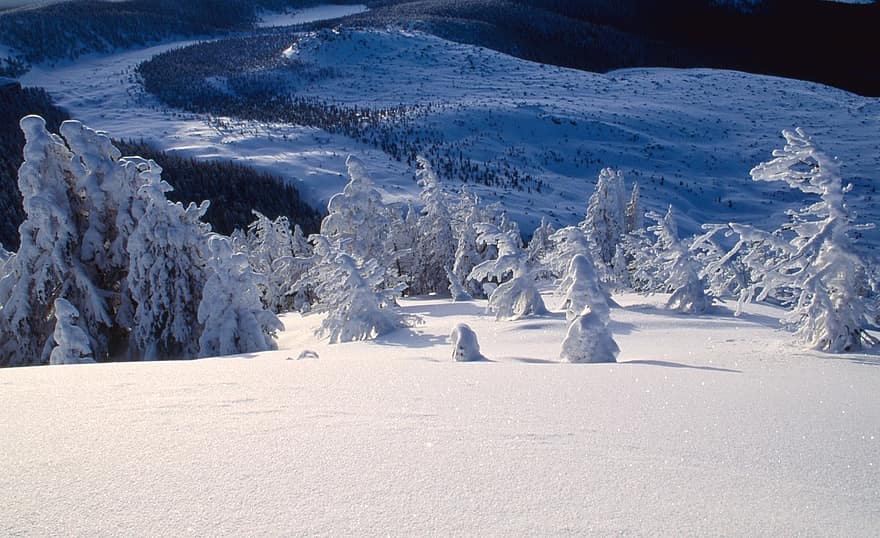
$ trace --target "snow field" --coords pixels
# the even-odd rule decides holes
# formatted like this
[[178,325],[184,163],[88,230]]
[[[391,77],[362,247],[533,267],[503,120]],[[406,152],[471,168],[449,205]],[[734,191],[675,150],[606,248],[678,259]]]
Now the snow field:
[[[99,536],[124,534],[271,535],[716,535],[875,535],[880,521],[878,467],[880,408],[874,405],[880,380],[877,357],[862,355],[835,357],[797,351],[770,319],[779,313],[769,306],[749,306],[744,318],[733,318],[726,307],[715,307],[707,316],[678,316],[659,309],[664,297],[617,296],[626,309],[612,309],[612,329],[621,348],[620,364],[578,365],[555,363],[566,325],[563,313],[513,322],[496,322],[482,312],[486,302],[451,303],[441,299],[402,301],[406,312],[423,314],[424,322],[411,333],[403,329],[376,341],[327,346],[310,335],[319,318],[287,315],[279,351],[245,357],[192,361],[7,369],[0,372],[0,406],[7,410],[0,445],[0,490],[8,493],[0,514],[0,534]],[[462,321],[473,327],[490,362],[453,363],[448,338],[451,328]],[[304,348],[319,353],[320,359],[294,360]]]

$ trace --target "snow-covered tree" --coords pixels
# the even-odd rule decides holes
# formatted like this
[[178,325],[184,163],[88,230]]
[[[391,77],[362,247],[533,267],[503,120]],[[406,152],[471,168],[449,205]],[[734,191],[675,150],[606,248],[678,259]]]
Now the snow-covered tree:
[[626,206],[626,226],[625,233],[631,233],[644,227],[643,217],[644,215],[641,208],[640,191],[638,182],[634,182],[629,201]]
[[607,323],[609,319],[609,307],[606,295],[601,287],[597,273],[593,264],[586,256],[579,254],[572,258],[567,272],[559,287],[562,292],[563,298],[562,304],[566,311],[567,320],[571,320],[586,311],[593,312]]
[[421,198],[423,205],[418,222],[418,235],[415,252],[415,261],[410,292],[416,295],[421,295],[446,291],[448,282],[445,272],[445,268],[453,266],[455,260],[456,242],[453,236],[451,215],[449,211],[450,201],[440,184],[440,180],[424,157],[418,156],[417,160],[419,165],[418,177],[422,189]]
[[705,312],[711,304],[712,298],[706,294],[706,284],[700,273],[702,268],[697,264],[685,243],[678,238],[677,226],[673,209],[671,205],[664,217],[652,212],[647,215],[657,223],[649,228],[655,235],[657,240],[654,246],[656,257],[656,262],[665,278],[665,289],[672,294],[667,302],[667,308],[685,313],[698,314]]
[[208,241],[210,256],[207,261],[208,276],[198,308],[198,322],[204,327],[199,340],[199,356],[206,357],[259,352],[276,348],[274,337],[277,332],[283,330],[283,325],[273,313],[265,308],[261,299],[261,284],[265,285],[265,276],[256,273],[251,267],[245,254],[233,252],[230,238],[214,234]]
[[461,215],[457,243],[452,271],[472,297],[483,297],[480,282],[471,280],[468,277],[474,267],[488,258],[487,248],[481,250],[477,242],[477,235],[476,228],[477,224],[483,221],[483,217],[475,200],[467,193],[463,193],[459,211]]
[[528,262],[528,253],[519,246],[517,233],[511,230],[504,232],[494,225],[486,223],[478,224],[479,241],[495,245],[498,250],[498,257],[478,264],[471,272],[467,278],[478,281],[488,280],[500,283],[490,296],[487,311],[494,313],[497,319],[517,319],[529,315],[538,315],[546,313],[546,308],[535,284],[535,268]]
[[[275,313],[292,310],[294,301],[288,292],[291,283],[296,281],[303,270],[302,265],[293,261],[296,256],[294,241],[296,232],[291,230],[289,220],[284,216],[280,216],[273,220],[258,212],[253,210],[256,220],[248,226],[247,239],[247,250],[249,265],[262,276],[261,283],[263,304]],[[305,256],[309,256],[309,250],[299,246]],[[299,230],[300,238],[303,233]]]
[[378,260],[383,269],[390,268],[388,241],[389,233],[388,209],[370,178],[363,163],[354,156],[350,156],[345,160],[350,180],[341,193],[334,195],[328,203],[328,214],[321,223],[321,234],[336,244],[338,248],[360,260]]
[[480,348],[476,334],[467,324],[459,323],[453,329],[451,333],[451,338],[453,350],[452,356],[454,361],[459,362],[485,361],[485,357],[481,353]]
[[69,302],[59,296],[54,303],[54,313],[55,323],[53,338],[55,345],[51,351],[49,363],[54,365],[69,364],[92,363],[94,360],[88,335],[78,324],[80,315],[76,308]]
[[[543,265],[553,247],[553,243],[550,238],[555,232],[554,228],[546,219],[542,217],[540,226],[536,229],[527,245],[529,260],[531,264],[539,265]],[[551,276],[552,272],[549,267],[545,268],[542,267],[539,271],[539,278]]]
[[312,312],[327,314],[319,329],[319,334],[329,336],[330,343],[370,339],[410,325],[416,320],[412,317],[403,315],[397,307],[396,299],[405,285],[401,284],[394,288],[383,288],[385,272],[375,258],[358,262],[353,256],[340,250],[335,244],[320,234],[309,237],[314,244],[316,262],[294,285],[294,289],[309,288],[317,298],[317,303],[312,306]]
[[585,219],[581,225],[586,232],[594,247],[594,260],[611,268],[617,246],[627,229],[626,208],[626,194],[622,172],[608,168],[601,170],[595,190],[589,199]]
[[728,225],[714,224],[703,224],[704,233],[695,237],[691,242],[690,249],[695,260],[702,268],[700,275],[707,281],[709,293],[713,296],[718,297],[729,295],[737,296],[749,287],[750,282],[748,269],[742,262],[740,256],[727,257],[727,251],[716,236],[722,235],[727,236],[733,234]]
[[558,277],[565,275],[573,258],[578,255],[583,255],[588,259],[592,260],[592,251],[588,237],[581,228],[573,226],[560,228],[549,237],[551,245],[544,258],[545,263],[551,272]]
[[187,207],[167,200],[164,194],[172,188],[160,178],[161,167],[155,166],[151,180],[141,188],[139,193],[146,202],[146,210],[129,240],[128,247],[131,263],[128,281],[135,307],[132,335],[135,346],[145,360],[195,357],[198,352],[198,341],[201,331],[197,311],[206,279],[204,250],[209,227],[200,220],[207,209],[208,201],[198,206],[191,204]]
[[561,358],[566,361],[576,363],[602,363],[615,362],[619,352],[619,348],[608,328],[607,324],[598,313],[587,311],[575,317],[569,325],[567,333],[562,345]]
[[877,342],[864,330],[871,324],[869,299],[858,291],[870,287],[865,284],[866,264],[853,247],[850,235],[865,226],[854,225],[854,216],[845,202],[845,195],[852,187],[843,183],[838,162],[821,151],[801,129],[782,131],[786,142],[784,148],[773,152],[774,159],[759,165],[750,172],[754,181],[781,181],[807,195],[817,196],[819,200],[799,210],[789,212],[790,223],[772,234],[748,226],[731,224],[731,229],[741,237],[728,256],[751,250],[763,251],[760,256],[745,255],[743,259],[749,265],[753,282],[750,292],[743,297],[762,300],[772,294],[781,292],[792,297],[792,311],[783,319],[810,348],[833,353],[852,351]]
[[468,292],[450,268],[446,268],[446,272],[448,281],[448,288],[451,298],[455,302],[472,300],[472,296]]
[[55,321],[52,313],[57,298],[63,297],[74,305],[80,316],[79,322],[90,337],[90,349],[106,349],[106,329],[112,325],[106,299],[110,293],[98,287],[92,278],[93,273],[82,258],[82,233],[87,215],[83,207],[83,195],[76,183],[82,165],[60,137],[49,133],[42,118],[28,115],[19,122],[26,138],[24,153],[25,160],[19,171],[19,187],[27,217],[20,227],[21,244],[19,250],[4,266],[4,273],[0,279],[0,329],[3,338],[0,347],[0,365],[46,364],[49,360]]

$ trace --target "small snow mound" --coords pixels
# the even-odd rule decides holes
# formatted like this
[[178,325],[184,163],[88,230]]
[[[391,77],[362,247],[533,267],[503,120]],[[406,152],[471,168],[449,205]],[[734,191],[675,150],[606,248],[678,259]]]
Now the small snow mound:
[[[318,359],[319,357],[318,353],[314,351],[310,350],[304,350],[297,356],[296,360],[311,359]],[[292,358],[288,358],[288,360],[293,360]]]
[[459,323],[453,329],[451,335],[453,350],[453,360],[457,362],[465,362],[485,360],[485,357],[480,353],[480,349],[476,334],[467,324]]

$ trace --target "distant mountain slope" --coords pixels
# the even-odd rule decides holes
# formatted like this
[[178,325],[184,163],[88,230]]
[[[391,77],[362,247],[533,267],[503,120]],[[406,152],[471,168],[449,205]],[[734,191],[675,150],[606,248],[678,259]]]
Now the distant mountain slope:
[[[177,36],[201,36],[252,28],[258,9],[277,10],[314,4],[314,0],[131,0],[123,2],[112,2],[97,0],[75,0],[26,9],[14,10],[0,13],[0,43],[14,49],[14,53],[0,59],[0,75],[4,69],[15,74],[21,70],[21,65],[11,65],[13,58],[31,63],[72,59],[93,52],[106,52],[116,49],[137,47]],[[337,3],[346,3],[346,0],[333,0]]]
[[820,0],[765,0],[744,11],[710,0],[679,0],[675,2],[657,2],[653,0],[387,0],[374,2],[372,11],[349,18],[352,24],[415,26],[448,39],[480,45],[534,61],[595,71],[629,67],[715,67],[784,76],[825,83],[866,95],[880,95],[880,70],[865,68],[876,64],[876,28],[880,26],[879,5],[852,5]]
[[[829,154],[840,156],[847,179],[856,184],[851,200],[865,221],[875,221],[880,215],[874,202],[880,158],[878,142],[878,101],[814,83],[730,71],[646,69],[597,74],[527,62],[483,48],[460,44],[410,30],[365,30],[333,29],[302,36],[279,31],[270,39],[235,39],[205,43],[158,54],[140,67],[145,87],[167,105],[203,114],[254,121],[269,133],[285,131],[291,123],[348,136],[390,155],[400,163],[395,172],[383,173],[382,186],[400,186],[393,178],[410,176],[415,154],[426,155],[451,191],[464,183],[489,202],[498,201],[530,232],[545,216],[556,224],[572,224],[583,218],[584,206],[600,169],[607,166],[622,168],[629,182],[639,181],[647,207],[661,211],[671,202],[683,216],[682,231],[697,232],[699,223],[737,221],[780,225],[787,209],[804,203],[803,197],[779,185],[751,182],[748,171],[781,143],[780,130],[803,126]],[[338,147],[306,147],[285,139],[278,148],[268,140],[265,161],[281,152],[292,161],[319,149],[325,156],[314,168],[333,169]],[[322,179],[313,183],[321,200],[341,185]],[[169,143],[185,148],[207,143],[182,137]],[[214,139],[223,141],[238,135],[219,133]],[[868,236],[875,245],[880,238],[876,230]],[[193,131],[183,126],[169,128],[172,132]],[[92,107],[85,98],[76,106]]]

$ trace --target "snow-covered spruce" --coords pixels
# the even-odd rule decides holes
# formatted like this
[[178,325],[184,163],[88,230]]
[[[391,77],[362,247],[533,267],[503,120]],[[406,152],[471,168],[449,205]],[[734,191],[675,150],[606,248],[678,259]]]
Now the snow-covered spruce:
[[447,267],[446,269],[446,273],[448,281],[448,288],[452,301],[456,302],[459,301],[467,301],[473,299],[458,279],[458,277],[454,274],[452,270]]
[[664,289],[672,294],[667,302],[667,308],[689,314],[699,314],[705,312],[711,304],[712,299],[706,292],[706,283],[700,275],[702,268],[697,264],[685,243],[678,238],[677,228],[674,211],[670,204],[665,217],[651,211],[647,216],[656,223],[648,229],[656,235],[656,241],[654,245],[655,262],[664,276]]
[[89,225],[84,199],[101,194],[93,192],[84,192],[82,188],[97,189],[93,182],[77,182],[83,175],[81,160],[67,146],[62,138],[47,131],[43,117],[27,116],[19,122],[27,140],[24,149],[25,160],[19,171],[19,188],[22,194],[26,219],[19,228],[21,243],[18,252],[5,263],[0,285],[0,331],[2,338],[0,345],[0,366],[10,366],[48,363],[54,328],[53,310],[56,298],[65,297],[79,313],[79,322],[89,337],[89,348],[104,355],[108,348],[106,335],[112,323],[106,300],[110,293],[99,288],[93,280],[95,269],[84,262],[82,239]]
[[419,166],[418,175],[422,189],[421,198],[423,205],[418,221],[418,234],[415,253],[415,264],[409,292],[414,295],[423,295],[440,292],[445,293],[448,283],[446,268],[453,266],[455,259],[456,244],[451,226],[451,216],[449,212],[450,200],[443,190],[438,177],[424,157],[418,156],[417,161]]
[[575,363],[601,363],[616,362],[616,358],[619,353],[619,348],[606,324],[599,313],[587,311],[574,318],[569,325],[566,336],[562,344],[561,359]]
[[264,277],[261,282],[263,304],[275,313],[283,312],[295,309],[298,305],[296,298],[288,293],[291,282],[295,282],[305,270],[303,260],[311,256],[311,247],[304,238],[301,228],[297,225],[291,230],[288,217],[280,216],[273,220],[254,210],[256,220],[249,225],[246,237],[246,248],[250,267]]
[[261,283],[265,288],[265,279],[250,267],[246,254],[233,252],[230,238],[218,235],[212,235],[208,244],[210,255],[207,261],[208,278],[204,286],[202,297],[198,309],[198,321],[203,327],[199,342],[199,356],[206,357],[266,351],[277,348],[274,338],[277,332],[283,330],[283,325],[273,313],[265,308],[261,299]]
[[60,297],[54,301],[54,316],[56,321],[53,336],[55,345],[50,354],[50,364],[56,365],[63,364],[77,364],[94,362],[88,336],[84,330],[79,326],[79,312],[71,303]]
[[592,261],[592,252],[589,240],[582,228],[573,226],[561,228],[552,234],[549,238],[551,244],[542,261],[556,277],[563,277],[568,269],[571,261],[576,256],[581,255]]
[[563,295],[563,306],[566,312],[567,319],[571,320],[586,311],[593,312],[607,324],[610,312],[607,298],[600,285],[598,275],[592,262],[584,255],[578,253],[571,261],[567,272],[559,287]]
[[481,263],[472,270],[468,278],[481,282],[485,280],[500,282],[489,298],[487,310],[495,315],[497,320],[508,319],[514,320],[530,315],[540,315],[546,313],[546,308],[535,283],[535,269],[529,262],[527,252],[521,248],[518,233],[513,230],[503,231],[493,224],[482,223],[477,226],[480,241],[495,245],[498,250],[498,257]]
[[627,199],[622,172],[606,168],[600,172],[595,190],[588,202],[585,219],[580,226],[585,230],[593,246],[593,259],[607,268],[611,268],[615,258],[616,249],[627,229]]
[[341,251],[326,237],[319,234],[309,237],[314,246],[316,260],[314,264],[293,286],[294,290],[308,288],[318,298],[310,312],[327,314],[317,333],[329,337],[330,343],[335,343],[371,339],[403,327],[411,326],[415,322],[415,318],[403,315],[395,302],[405,285],[400,284],[393,288],[383,288],[385,272],[375,258],[359,262],[351,255]]
[[376,260],[382,271],[389,273],[381,275],[385,285],[395,285],[400,281],[399,275],[391,274],[395,266],[393,249],[389,248],[392,240],[389,236],[391,210],[382,200],[381,195],[372,182],[363,163],[354,156],[350,156],[345,160],[350,179],[341,193],[334,195],[328,203],[328,214],[321,223],[321,234],[331,241],[342,251],[352,256],[357,260]]
[[[820,200],[790,214],[791,222],[772,234],[745,225],[731,224],[732,229],[741,238],[725,259],[729,259],[741,251],[747,252],[743,259],[748,265],[754,282],[744,298],[761,300],[776,293],[793,294],[792,311],[783,319],[810,348],[833,353],[853,351],[877,342],[864,330],[872,324],[869,300],[861,290],[869,289],[867,265],[853,247],[850,235],[867,227],[854,225],[855,217],[843,199],[852,185],[843,185],[838,162],[821,151],[801,129],[782,131],[787,145],[773,152],[774,159],[759,165],[750,172],[754,181],[781,181],[805,194],[818,196]],[[748,255],[748,250],[760,249],[761,255]]]
[[171,203],[164,195],[173,188],[160,178],[161,169],[153,163],[152,179],[138,191],[146,201],[146,211],[132,233],[128,246],[131,262],[128,283],[133,300],[136,305],[132,335],[135,346],[145,360],[191,358],[198,354],[201,329],[197,311],[207,277],[205,268],[206,246],[209,228],[201,219],[208,207],[207,201],[198,206],[194,204],[185,207],[180,203]]
[[453,329],[451,333],[451,338],[453,350],[452,357],[455,362],[469,362],[487,360],[481,353],[476,333],[467,324],[459,323]]

